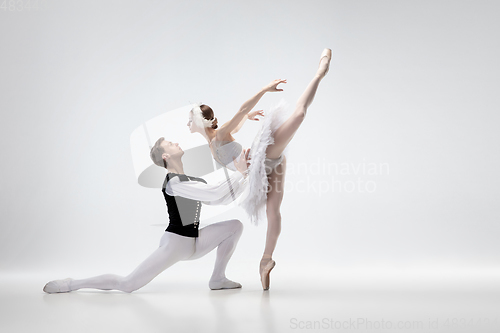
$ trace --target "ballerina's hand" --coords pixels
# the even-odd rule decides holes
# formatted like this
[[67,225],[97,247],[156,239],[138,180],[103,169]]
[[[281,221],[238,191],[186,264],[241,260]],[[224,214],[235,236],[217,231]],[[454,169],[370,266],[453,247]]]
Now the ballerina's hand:
[[277,88],[278,84],[283,83],[287,83],[286,80],[287,79],[276,79],[269,84],[264,87],[262,91],[269,92],[283,91],[283,89],[279,89]]
[[249,112],[247,116],[249,120],[252,120],[259,121],[259,118],[256,118],[256,116],[260,116],[264,117],[264,115],[263,110],[259,110],[255,111]]

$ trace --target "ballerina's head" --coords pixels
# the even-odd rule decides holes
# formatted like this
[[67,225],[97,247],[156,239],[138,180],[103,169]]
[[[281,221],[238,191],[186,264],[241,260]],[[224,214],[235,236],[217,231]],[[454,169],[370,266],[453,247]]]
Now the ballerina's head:
[[189,114],[189,120],[187,125],[192,133],[198,132],[205,135],[205,128],[217,129],[218,127],[217,123],[217,119],[214,115],[213,110],[208,106],[203,104],[199,104],[192,109]]
[[175,143],[165,140],[163,136],[156,141],[155,145],[151,148],[150,155],[153,162],[157,165],[161,167],[167,168],[167,163],[174,162],[180,162],[181,158],[184,154],[184,152],[181,148],[178,143]]

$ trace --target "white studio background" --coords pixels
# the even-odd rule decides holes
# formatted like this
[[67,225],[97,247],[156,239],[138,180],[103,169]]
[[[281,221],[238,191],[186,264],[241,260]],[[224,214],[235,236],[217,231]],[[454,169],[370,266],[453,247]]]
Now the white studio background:
[[[275,256],[286,267],[314,266],[319,273],[351,267],[433,268],[440,267],[473,269],[498,267],[500,260],[499,225],[499,116],[500,3],[491,1],[65,1],[46,0],[42,9],[0,9],[1,204],[0,272],[62,272],[50,276],[57,279],[78,271],[83,276],[101,273],[127,273],[156,248],[167,220],[162,192],[140,187],[135,179],[129,142],[131,133],[139,124],[166,112],[199,100],[213,107],[220,122],[228,121],[241,104],[274,78],[287,78],[283,93],[267,94],[255,109],[266,109],[283,98],[292,106],[314,74],[324,47],[334,50],[330,72],[321,84],[305,121],[289,147],[287,187],[282,207],[283,229]],[[233,276],[244,277],[238,270],[250,265],[255,272],[264,245],[265,226],[252,227],[240,210],[228,211],[223,217],[240,217],[246,229],[229,268]],[[174,268],[181,274],[212,265],[213,257]],[[251,122],[235,137],[247,145],[260,124]]]

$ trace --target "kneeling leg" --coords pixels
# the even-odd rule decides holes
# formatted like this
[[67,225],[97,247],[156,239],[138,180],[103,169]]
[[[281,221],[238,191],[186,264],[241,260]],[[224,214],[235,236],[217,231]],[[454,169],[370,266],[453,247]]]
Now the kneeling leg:
[[230,220],[216,223],[215,223],[201,229],[198,237],[196,240],[196,246],[194,254],[187,260],[193,260],[202,257],[217,247],[217,254],[214,269],[208,286],[213,290],[218,289],[227,289],[240,288],[241,284],[227,279],[225,275],[225,271],[228,263],[235,249],[243,230],[243,224],[238,220]]
[[131,273],[126,277],[112,274],[107,274],[80,280],[71,280],[69,284],[70,291],[86,288],[91,288],[105,290],[118,290],[130,293],[142,287],[151,281],[159,274],[172,265],[191,256],[194,250],[194,239],[177,235],[169,232],[165,232],[159,247]]

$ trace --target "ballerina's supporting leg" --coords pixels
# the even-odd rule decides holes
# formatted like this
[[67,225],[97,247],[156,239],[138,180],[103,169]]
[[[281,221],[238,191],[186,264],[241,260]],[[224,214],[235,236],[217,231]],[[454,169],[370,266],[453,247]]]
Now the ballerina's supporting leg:
[[275,263],[272,259],[272,255],[275,249],[279,235],[281,231],[281,220],[280,207],[283,197],[284,191],[286,164],[286,157],[283,157],[283,161],[277,166],[272,171],[268,176],[269,187],[267,195],[266,208],[266,212],[268,221],[268,225],[266,237],[266,242],[263,256],[260,265],[261,282],[264,290],[269,289],[270,281],[269,273],[274,267]]

